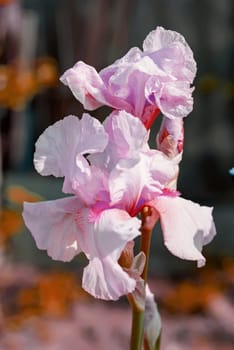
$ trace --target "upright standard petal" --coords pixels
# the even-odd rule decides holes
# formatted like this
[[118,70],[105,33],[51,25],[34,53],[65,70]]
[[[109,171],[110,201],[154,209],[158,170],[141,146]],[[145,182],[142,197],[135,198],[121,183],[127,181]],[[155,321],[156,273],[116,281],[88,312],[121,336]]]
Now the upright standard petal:
[[139,155],[139,151],[149,148],[147,141],[148,141],[149,134],[140,120],[136,118],[132,115],[124,111],[115,111],[110,114],[105,121],[103,125],[109,137],[109,141],[104,151],[100,154],[91,155],[89,159],[91,163],[102,168],[106,168],[110,172],[118,162],[119,160],[129,158],[127,159],[133,158],[137,159]]
[[147,202],[162,194],[165,188],[176,178],[178,170],[177,165],[171,161],[161,152],[154,150],[147,151],[143,151],[139,152],[138,160],[136,161],[131,159],[121,160],[119,162],[110,174],[109,183],[111,203],[120,205],[133,215],[137,214]]
[[77,235],[77,227],[74,218],[75,212],[82,206],[75,196],[74,197],[62,199],[37,203],[24,203],[24,208],[23,215],[24,221],[28,229],[30,230],[38,248],[47,250],[48,255],[55,260],[70,261],[75,255],[79,254],[80,250]]
[[140,234],[139,230],[141,223],[137,218],[133,218],[128,215],[126,211],[115,209],[104,210],[93,222],[91,219],[92,215],[88,208],[77,213],[76,219],[79,235],[79,242],[81,248],[90,261],[88,266],[84,269],[83,280],[82,284],[84,289],[97,298],[109,300],[116,300],[121,296],[129,293],[133,291],[136,283],[118,264],[118,260],[126,244]]
[[166,76],[165,72],[158,68],[155,64],[152,59],[146,56],[141,55],[137,62],[134,58],[133,62],[125,58],[130,55],[127,53],[122,59],[118,60],[112,65],[104,69],[100,73],[100,75],[105,82],[106,85],[110,94],[118,98],[119,102],[119,110],[124,108],[120,108],[120,103],[126,101],[128,105],[124,109],[127,111],[140,118],[140,120],[148,104],[144,94],[145,85],[150,75]]
[[73,193],[71,181],[76,179],[77,177],[81,179],[88,172],[89,165],[83,156],[83,154],[99,152],[103,151],[108,141],[108,137],[102,125],[97,119],[93,118],[87,114],[83,114],[81,121],[76,116],[69,116],[47,128],[39,138],[36,144],[36,150],[34,156],[34,162],[36,170],[42,175],[52,175],[56,177],[65,177],[64,192]]
[[158,27],[149,33],[145,39],[143,43],[143,48],[144,52],[150,55],[150,53],[157,53],[157,60],[160,66],[166,70],[169,70],[175,74],[179,77],[187,79],[191,84],[195,76],[197,68],[196,63],[193,56],[193,52],[182,35],[175,31],[167,30],[162,27]]
[[190,260],[197,260],[199,267],[203,266],[206,260],[201,253],[203,246],[207,244],[212,240],[216,233],[215,227],[212,216],[212,208],[201,206],[189,200],[178,197],[172,197],[160,196],[149,204],[157,210],[160,216],[161,225],[164,238],[164,243],[171,253],[180,258]]
[[170,118],[179,117],[183,117],[189,114],[193,106],[190,85],[193,81],[196,71],[196,64],[191,50],[183,37],[178,33],[159,27],[148,35],[143,44],[144,52],[135,47],[129,50],[124,56],[102,70],[98,74],[94,68],[80,61],[72,68],[65,72],[61,79],[62,82],[69,87],[76,98],[83,104],[86,109],[92,110],[102,105],[107,105],[118,110],[125,110],[141,120],[147,129],[149,129],[158,115],[160,111]]

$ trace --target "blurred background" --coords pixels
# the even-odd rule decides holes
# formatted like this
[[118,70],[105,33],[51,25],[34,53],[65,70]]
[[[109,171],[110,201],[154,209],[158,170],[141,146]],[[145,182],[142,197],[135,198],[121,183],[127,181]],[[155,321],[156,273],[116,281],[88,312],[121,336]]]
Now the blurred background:
[[[153,238],[150,267],[150,284],[158,302],[164,325],[163,331],[162,350],[226,350],[233,349],[234,331],[234,178],[229,173],[229,169],[234,166],[234,128],[233,105],[234,96],[233,69],[234,46],[233,41],[233,0],[227,0],[134,0],[21,0],[0,0],[0,187],[0,350],[62,350],[66,348],[83,350],[102,349],[124,350],[128,348],[131,317],[125,300],[115,303],[96,302],[83,292],[80,286],[82,268],[87,263],[81,255],[68,264],[55,262],[48,258],[44,252],[37,250],[29,232],[24,228],[21,215],[23,201],[36,201],[61,197],[61,180],[37,175],[33,168],[34,143],[46,127],[69,114],[82,115],[82,107],[67,88],[58,82],[59,76],[77,61],[82,60],[99,70],[123,55],[133,46],[141,47],[145,36],[158,25],[181,33],[192,48],[198,65],[198,73],[195,81],[194,110],[185,121],[185,146],[178,187],[184,197],[206,205],[214,206],[214,214],[218,235],[204,252],[208,262],[205,268],[198,271],[194,263],[182,261],[170,255],[163,245],[160,228],[156,228]],[[151,143],[153,147],[160,121],[159,117],[151,133]],[[102,120],[108,111],[103,108],[91,113]]]

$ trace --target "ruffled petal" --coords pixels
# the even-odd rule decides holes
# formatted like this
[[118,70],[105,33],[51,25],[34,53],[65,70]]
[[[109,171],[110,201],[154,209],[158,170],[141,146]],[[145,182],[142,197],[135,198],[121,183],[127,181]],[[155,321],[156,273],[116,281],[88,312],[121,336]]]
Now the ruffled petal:
[[[124,110],[141,119],[147,129],[151,126],[159,112],[159,108],[169,118],[180,116],[183,117],[191,111],[192,103],[190,85],[193,81],[196,71],[196,64],[194,60],[192,51],[186,42],[183,36],[178,33],[159,27],[147,36],[143,44],[144,51],[134,47],[127,52],[127,54],[99,72],[99,73],[92,67],[80,61],[72,68],[66,71],[61,78],[61,81],[70,88],[75,97],[83,104],[85,109],[93,110],[103,105],[109,106],[117,110]],[[156,94],[152,102],[152,96],[157,79],[160,84],[160,93]],[[178,83],[182,83],[187,84],[187,88],[175,86]],[[151,84],[151,95],[148,95],[146,86]]]
[[109,141],[107,146],[102,154],[96,154],[89,157],[91,163],[103,168],[104,167],[110,172],[120,159],[133,158],[138,158],[139,151],[145,149],[149,148],[147,141],[148,141],[149,134],[140,120],[136,118],[132,115],[124,111],[117,111],[110,114],[107,118],[104,123],[104,127],[109,137]]
[[130,293],[134,290],[136,285],[136,281],[127,274],[118,264],[113,262],[114,261],[110,258],[107,257],[101,260],[97,258],[94,258],[90,261],[88,266],[84,269],[82,283],[83,288],[92,295],[96,298],[107,300],[118,300],[121,296],[126,295]]
[[107,105],[119,109],[124,109],[129,108],[127,102],[116,97],[109,90],[105,84],[106,83],[93,67],[88,65],[81,61],[80,61],[75,64],[73,68],[69,69],[64,73],[60,79],[62,83],[68,86],[71,90],[73,94],[83,105],[85,109],[89,110],[93,110],[103,105]]
[[[83,173],[81,172],[80,176],[77,176],[72,181],[72,188],[75,193],[84,204],[88,206],[92,206],[97,202],[109,202],[108,176],[100,169],[92,165],[86,168]],[[78,175],[78,171],[77,174]]]
[[151,151],[139,152],[138,160],[131,159],[121,160],[112,171],[109,179],[110,197],[113,205],[114,204],[122,205],[127,211],[131,212],[131,215],[135,215],[141,209],[144,204],[159,195],[163,193],[164,188],[172,182],[176,177],[178,172],[178,168],[176,164],[168,159],[162,152],[150,150]]
[[159,213],[164,239],[164,243],[171,253],[180,258],[190,260],[197,260],[199,267],[203,266],[206,260],[201,253],[203,246],[207,244],[212,240],[216,233],[215,227],[212,216],[212,208],[201,206],[191,201],[178,197],[167,197],[161,196],[150,203]]
[[187,83],[179,82],[164,84],[161,90],[161,96],[155,96],[157,104],[163,115],[167,116],[169,118],[177,118],[175,117],[183,118],[190,114],[193,109],[193,102],[192,93],[194,89],[189,87]]
[[177,32],[176,31],[166,30],[165,28],[158,26],[155,30],[151,31],[146,37],[143,43],[143,51],[146,52],[151,52],[159,50],[165,48],[170,47],[170,45],[176,42],[183,44],[184,46],[188,46],[183,36]]
[[92,214],[89,209],[79,211],[76,218],[79,234],[79,243],[82,250],[90,260],[89,265],[85,268],[83,276],[83,288],[93,295],[97,298],[114,300],[118,299],[121,295],[130,293],[135,288],[135,281],[126,274],[117,262],[126,244],[140,234],[139,230],[141,223],[139,219],[130,217],[125,211],[117,209],[104,210],[99,216],[92,221]]
[[[138,53],[135,57],[128,54],[121,59],[116,61],[114,64],[101,71],[100,74],[106,85],[110,94],[116,98],[118,102],[118,106],[115,106],[119,109],[123,109],[128,112],[141,119],[146,108],[149,104],[145,97],[144,91],[147,80],[151,75],[166,76],[165,72],[156,65],[150,57],[140,57]],[[127,55],[129,59],[126,59]],[[138,60],[135,58],[138,57]],[[129,60],[133,59],[133,61]]]
[[65,176],[64,188],[63,189],[65,193],[73,193],[71,181],[76,179],[77,177],[81,179],[89,171],[89,164],[82,155],[89,153],[101,152],[105,147],[108,141],[108,136],[100,122],[87,114],[83,114],[81,121],[76,116],[69,116],[47,128],[39,138],[36,144],[36,151],[34,157],[34,162],[36,170],[42,175],[52,175],[56,177],[61,177]]
[[102,80],[99,76],[97,72],[93,67],[88,65],[81,61],[78,61],[74,66],[74,67],[69,69],[61,76],[60,80],[62,83],[70,88],[75,98],[82,103],[85,109],[89,110],[93,110],[99,107],[106,102],[105,98],[103,95],[106,89]]
[[165,116],[172,119],[177,118],[183,118],[187,116],[192,111],[193,107],[193,100],[192,96],[193,88],[191,88],[187,82],[178,81],[174,81],[164,82],[157,78],[159,77],[151,77],[147,82],[145,89],[146,97],[151,103],[156,105]]
[[74,218],[74,214],[81,206],[79,202],[74,196],[70,198],[62,199],[37,203],[24,203],[23,218],[28,229],[30,230],[38,248],[47,250],[48,255],[55,260],[70,261],[75,255],[79,254],[80,250],[77,237],[77,227]]
[[131,114],[124,111],[119,111],[111,114],[106,120],[104,124],[105,129],[109,136],[109,142],[108,146],[112,148],[112,152],[118,152],[118,158],[124,158],[133,152],[138,151],[146,146],[149,136],[149,134],[141,122]]
[[197,67],[194,59],[193,54],[191,49],[182,35],[174,31],[164,29],[163,27],[158,27],[149,33],[145,39],[143,43],[143,48],[144,52],[148,54],[152,53],[157,52],[157,56],[155,58],[157,61],[158,65],[165,69],[168,73],[171,72],[178,77],[187,78],[191,84],[196,74]]

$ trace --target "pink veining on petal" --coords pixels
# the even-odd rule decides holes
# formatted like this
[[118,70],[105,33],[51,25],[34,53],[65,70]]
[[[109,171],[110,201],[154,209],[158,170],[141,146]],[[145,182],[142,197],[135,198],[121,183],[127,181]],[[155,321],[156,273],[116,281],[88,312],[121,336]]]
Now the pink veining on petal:
[[173,197],[177,197],[181,195],[182,194],[178,191],[174,189],[168,188],[165,187],[162,192],[161,196]]
[[88,217],[88,221],[91,222],[96,222],[99,217],[104,210],[110,209],[110,206],[108,202],[97,202],[96,204],[92,206]]

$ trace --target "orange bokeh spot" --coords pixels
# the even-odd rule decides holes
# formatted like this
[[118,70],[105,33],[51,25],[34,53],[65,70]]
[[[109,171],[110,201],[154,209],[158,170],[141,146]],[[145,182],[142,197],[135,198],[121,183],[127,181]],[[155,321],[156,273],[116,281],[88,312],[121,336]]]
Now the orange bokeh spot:
[[2,209],[0,213],[0,245],[5,245],[12,236],[18,233],[22,227],[23,222],[21,214],[12,210],[8,209]]
[[21,186],[10,186],[7,188],[6,195],[8,200],[13,203],[18,205],[22,205],[24,201],[31,202],[36,202],[42,199],[42,197],[37,194],[33,192],[28,191],[28,190]]

